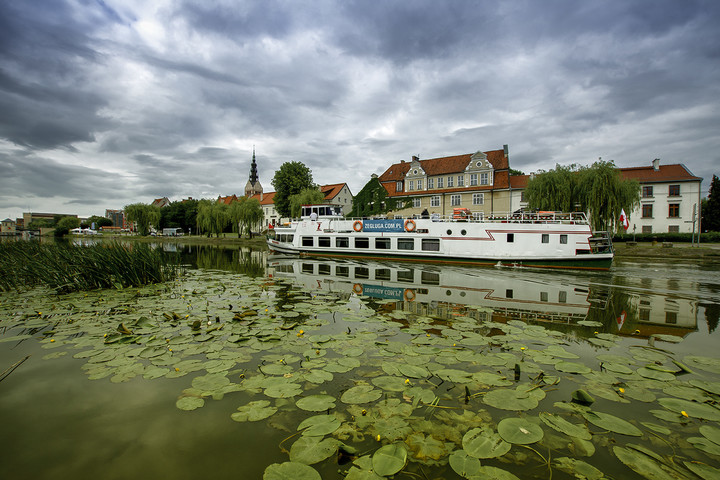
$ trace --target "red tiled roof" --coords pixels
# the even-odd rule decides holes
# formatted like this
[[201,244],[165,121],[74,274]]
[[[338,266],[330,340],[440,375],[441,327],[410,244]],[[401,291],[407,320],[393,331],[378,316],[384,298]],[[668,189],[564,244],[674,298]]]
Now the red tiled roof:
[[514,189],[526,189],[529,179],[530,175],[512,175],[509,177],[510,181],[510,187]]
[[[265,192],[267,193],[259,194],[255,194],[249,197],[250,198],[255,199],[259,201],[261,205],[265,206],[266,205],[273,205],[274,203],[274,197],[276,192]],[[261,198],[262,195],[262,200]]]
[[233,194],[232,196],[227,196],[225,197],[219,196],[217,201],[218,203],[222,203],[228,205],[232,203],[232,202],[236,202],[238,201],[238,197],[237,196]]
[[683,164],[673,164],[669,165],[660,165],[657,171],[652,166],[644,167],[619,168],[622,178],[636,180],[641,183],[645,183],[695,181],[702,181],[701,177],[694,176]]
[[338,184],[335,184],[320,186],[320,190],[324,195],[326,200],[331,200],[335,198],[339,194],[346,183],[342,183]]

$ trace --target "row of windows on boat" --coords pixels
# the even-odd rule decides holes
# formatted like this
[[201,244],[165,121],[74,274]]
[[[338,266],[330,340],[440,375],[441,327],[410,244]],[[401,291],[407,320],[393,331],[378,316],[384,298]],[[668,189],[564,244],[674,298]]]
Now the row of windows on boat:
[[[301,245],[305,247],[333,247],[331,237],[319,236],[320,237],[308,236],[301,236]],[[420,250],[425,251],[440,251],[440,239],[434,238],[425,238],[421,240]],[[396,238],[396,250],[416,250],[415,238]],[[392,239],[385,237],[374,238],[374,249],[392,249]],[[366,237],[353,237],[354,244],[354,248],[370,248],[370,238]],[[350,248],[350,237],[335,237],[335,248]],[[292,243],[293,239],[293,234],[278,234],[277,241],[285,243]],[[564,234],[559,234],[559,244],[568,244],[568,235]],[[544,244],[549,244],[551,239],[551,234],[542,234],[541,241]],[[515,238],[513,233],[508,233],[506,239],[508,243],[513,243]],[[317,245],[315,245],[315,238],[317,238]]]

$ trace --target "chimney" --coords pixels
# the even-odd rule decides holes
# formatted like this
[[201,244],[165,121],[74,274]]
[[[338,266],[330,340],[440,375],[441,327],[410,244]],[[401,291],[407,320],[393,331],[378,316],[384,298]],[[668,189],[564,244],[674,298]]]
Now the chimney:
[[509,155],[509,151],[508,146],[506,143],[504,146],[503,144],[504,153],[504,157],[507,159]]
[[652,162],[653,169],[656,171],[659,171],[659,166],[660,160],[659,158],[655,158]]

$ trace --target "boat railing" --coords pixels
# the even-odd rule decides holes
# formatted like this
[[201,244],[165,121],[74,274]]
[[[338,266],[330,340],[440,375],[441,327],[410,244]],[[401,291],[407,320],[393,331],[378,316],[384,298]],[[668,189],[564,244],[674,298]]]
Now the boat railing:
[[[576,212],[562,213],[560,212],[542,211],[540,212],[526,212],[485,214],[482,212],[476,212],[472,213],[468,216],[460,218],[455,215],[446,215],[432,214],[428,216],[424,216],[417,214],[409,216],[397,215],[388,215],[387,219],[400,219],[404,220],[409,219],[427,219],[435,221],[454,222],[515,223],[544,223],[567,224],[588,224],[586,214],[582,212]],[[368,218],[350,218],[345,220],[356,221],[362,221],[381,217],[372,217]]]

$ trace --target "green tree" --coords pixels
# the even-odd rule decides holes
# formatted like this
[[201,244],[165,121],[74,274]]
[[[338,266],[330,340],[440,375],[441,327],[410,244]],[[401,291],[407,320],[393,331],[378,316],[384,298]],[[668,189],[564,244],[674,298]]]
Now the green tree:
[[237,204],[237,214],[232,216],[240,238],[245,232],[248,237],[252,238],[252,232],[253,228],[261,227],[261,223],[264,217],[261,205],[258,200],[253,198],[241,197],[241,201],[233,203],[233,206]]
[[93,223],[95,223],[95,228],[97,229],[101,227],[109,226],[113,225],[112,221],[108,218],[100,216],[94,215],[90,217],[84,222],[80,225],[84,228],[91,228]]
[[301,162],[286,162],[276,171],[271,183],[274,187],[276,191],[274,198],[275,209],[281,217],[291,217],[290,204],[290,196],[298,194],[305,189],[309,189],[314,187],[311,170]]
[[579,197],[581,201],[582,210],[589,212],[591,224],[595,230],[618,230],[620,213],[624,209],[628,215],[640,202],[640,184],[635,180],[624,180],[620,177],[620,173],[612,161],[596,161],[592,166],[581,170],[579,176]]
[[702,218],[701,227],[703,231],[720,231],[720,180],[717,175],[713,175],[707,199],[702,201],[702,210],[701,214]]
[[149,204],[137,203],[134,204],[126,205],[124,209],[128,222],[136,222],[138,233],[141,235],[148,235],[151,226],[159,226],[160,216],[161,218],[160,208]]
[[578,167],[574,164],[568,167],[557,165],[555,169],[545,172],[541,172],[529,180],[528,184],[525,190],[525,197],[528,202],[529,208],[535,210],[566,211],[574,211],[580,202],[578,187]]
[[211,200],[204,199],[199,202],[197,215],[196,219],[198,228],[208,236],[214,234],[218,237],[224,232],[225,228],[229,226],[231,222],[229,214],[229,208],[226,204]]
[[290,211],[292,217],[300,217],[301,213],[301,209],[303,205],[316,204],[320,204],[324,202],[325,198],[324,194],[317,188],[307,188],[298,193],[291,196],[290,199]]
[[198,200],[191,199],[181,201],[171,202],[168,206],[161,209],[161,213],[160,228],[180,228],[185,232],[195,228],[197,224]]
[[77,217],[67,216],[62,218],[55,224],[55,229],[53,233],[55,237],[62,237],[68,234],[71,229],[78,228],[80,225],[80,221]]

